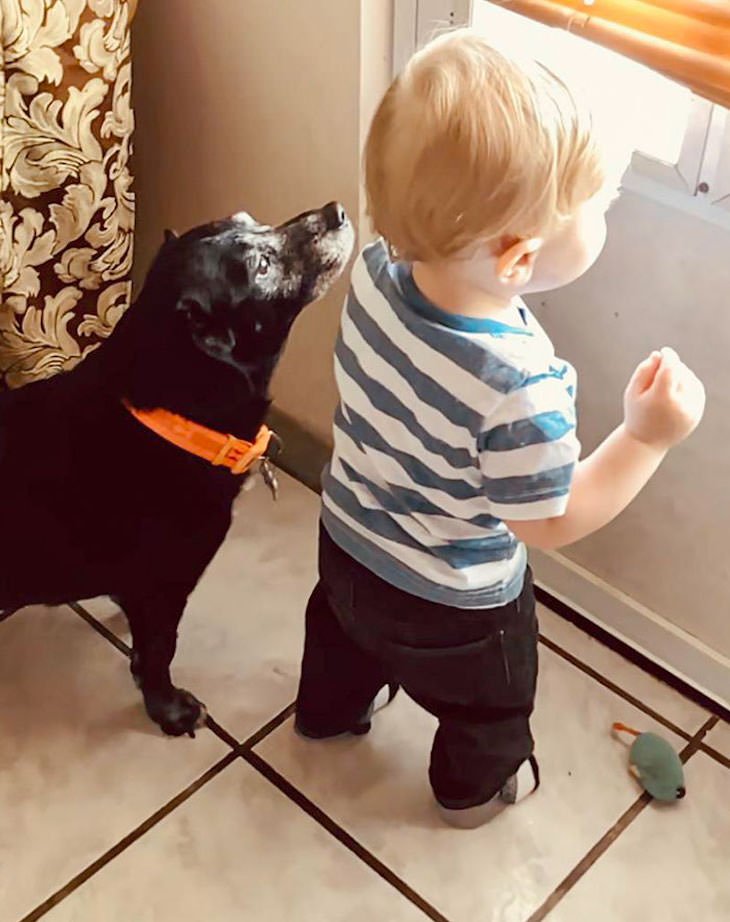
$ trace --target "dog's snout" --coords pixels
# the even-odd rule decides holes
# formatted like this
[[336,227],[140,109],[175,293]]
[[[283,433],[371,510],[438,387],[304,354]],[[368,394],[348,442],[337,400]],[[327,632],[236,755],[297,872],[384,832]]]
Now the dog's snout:
[[347,215],[342,205],[337,202],[330,202],[323,210],[328,230],[336,230],[344,226],[347,221]]

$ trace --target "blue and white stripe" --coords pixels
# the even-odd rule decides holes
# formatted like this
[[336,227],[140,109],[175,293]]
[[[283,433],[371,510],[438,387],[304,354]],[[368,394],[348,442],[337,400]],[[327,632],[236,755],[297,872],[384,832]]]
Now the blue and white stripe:
[[556,359],[549,340],[526,308],[520,308],[521,324],[513,325],[445,314],[422,298],[404,265],[391,263],[381,241],[366,248],[355,264],[336,349],[335,371],[340,400],[334,424],[334,455],[323,477],[323,523],[334,540],[349,554],[389,582],[414,595],[460,608],[488,607],[506,604],[520,594],[526,563],[526,551],[510,532],[504,521],[548,518],[565,512],[573,469],[580,450],[575,431],[575,374],[570,366]]

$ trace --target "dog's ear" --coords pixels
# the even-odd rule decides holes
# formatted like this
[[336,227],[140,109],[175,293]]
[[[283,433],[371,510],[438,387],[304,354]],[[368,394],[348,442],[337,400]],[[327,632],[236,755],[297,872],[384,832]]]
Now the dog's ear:
[[229,359],[236,342],[235,336],[231,328],[223,321],[215,316],[210,303],[205,294],[184,294],[178,301],[176,307],[186,318],[193,341],[202,351],[213,358],[222,359]]
[[179,235],[173,230],[169,229],[165,229],[164,234],[164,243],[168,243],[173,240],[179,239]]

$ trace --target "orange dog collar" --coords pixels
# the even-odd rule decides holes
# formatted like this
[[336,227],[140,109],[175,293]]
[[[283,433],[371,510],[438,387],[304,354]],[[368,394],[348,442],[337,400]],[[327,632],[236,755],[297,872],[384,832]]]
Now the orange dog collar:
[[188,452],[207,461],[213,465],[226,467],[234,474],[242,474],[249,470],[253,463],[265,456],[272,437],[272,431],[266,426],[262,424],[253,443],[210,429],[163,409],[139,410],[123,399],[124,407],[143,425],[167,441]]

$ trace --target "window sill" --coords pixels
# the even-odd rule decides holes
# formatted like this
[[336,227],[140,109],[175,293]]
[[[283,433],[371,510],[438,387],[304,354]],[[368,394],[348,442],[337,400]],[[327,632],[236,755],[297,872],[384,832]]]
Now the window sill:
[[683,212],[691,216],[708,222],[730,231],[730,212],[710,203],[702,195],[692,196],[679,190],[673,189],[662,183],[654,181],[629,169],[622,180],[622,189]]

